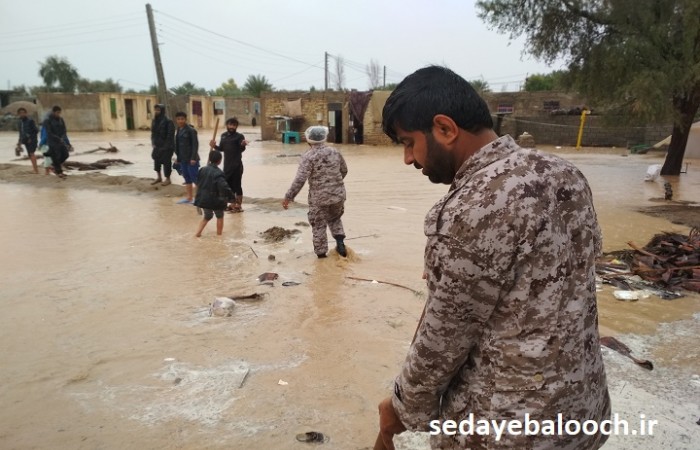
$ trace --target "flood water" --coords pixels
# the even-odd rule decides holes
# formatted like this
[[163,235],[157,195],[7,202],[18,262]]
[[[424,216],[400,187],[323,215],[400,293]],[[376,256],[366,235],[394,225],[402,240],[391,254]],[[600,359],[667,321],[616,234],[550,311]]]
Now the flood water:
[[[279,205],[296,171],[298,157],[307,146],[259,141],[259,129],[241,129],[252,142],[244,156],[245,213],[226,215],[223,237],[217,237],[212,222],[199,240],[194,235],[199,217],[192,206],[176,204],[182,180],[176,175],[167,195],[92,188],[88,174],[71,173],[66,181],[28,173],[17,179],[0,182],[0,243],[4,255],[0,260],[0,406],[0,448],[122,449],[126,448],[241,449],[303,449],[309,445],[295,442],[295,434],[316,429],[331,437],[325,448],[350,449],[370,448],[376,435],[376,403],[389,394],[422,310],[424,298],[398,286],[347,279],[353,277],[397,283],[425,293],[421,278],[424,240],[422,222],[427,209],[446,192],[446,186],[431,185],[415,168],[403,165],[399,147],[339,146],[348,163],[346,212],[343,220],[352,257],[344,261],[332,252],[327,260],[318,260],[312,252],[310,229],[296,223],[307,220],[303,206],[284,211]],[[637,207],[655,205],[663,195],[663,181],[643,182],[647,165],[664,162],[659,155],[625,155],[627,150],[556,150],[583,170],[592,188],[607,251],[627,248],[627,240],[643,245],[659,231],[687,232],[689,228],[636,212]],[[671,302],[654,297],[630,303],[615,300],[608,286],[599,295],[601,334],[649,336],[659,332],[661,324],[698,320],[700,297],[694,294]],[[70,159],[87,162],[106,157],[122,158],[136,164],[105,170],[111,176],[152,177],[148,132],[118,133],[77,133],[70,135],[77,153],[113,143],[121,151],[116,155],[89,154]],[[697,372],[697,334],[660,346],[655,357],[664,363]],[[687,174],[671,179],[676,200],[700,200],[700,161],[693,161]],[[261,301],[238,301],[232,317],[209,317],[208,308],[215,297],[265,293]],[[282,243],[265,243],[259,233],[273,226],[302,231]],[[15,133],[0,133],[0,163],[14,159]],[[257,276],[265,271],[280,273],[273,286],[258,285]],[[200,154],[204,160],[211,130],[200,131]],[[283,281],[298,281],[298,286],[282,287]],[[296,200],[306,203],[306,187]],[[698,387],[688,393],[700,399]]]

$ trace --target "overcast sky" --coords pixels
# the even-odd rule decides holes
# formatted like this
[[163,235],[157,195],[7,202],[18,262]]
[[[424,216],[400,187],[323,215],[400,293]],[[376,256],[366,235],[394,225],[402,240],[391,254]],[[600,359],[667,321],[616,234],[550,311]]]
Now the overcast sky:
[[[276,89],[297,89],[322,88],[324,81],[324,52],[344,58],[345,87],[366,90],[369,84],[365,68],[372,58],[387,69],[387,83],[398,82],[406,75],[427,64],[447,65],[468,80],[485,79],[494,91],[517,90],[528,74],[549,72],[562,68],[561,63],[550,67],[525,54],[523,40],[510,41],[508,37],[489,30],[477,16],[473,0],[351,0],[344,2],[332,0],[152,0],[167,86],[173,87],[188,81],[212,90],[231,77],[241,87],[249,74],[264,74]],[[38,74],[39,63],[51,54],[66,57],[77,69],[81,77],[95,80],[114,79],[126,88],[147,89],[156,79],[144,1],[48,0],[0,1],[0,89],[22,85],[35,86],[43,83]],[[331,72],[335,72],[335,59],[330,57]]]

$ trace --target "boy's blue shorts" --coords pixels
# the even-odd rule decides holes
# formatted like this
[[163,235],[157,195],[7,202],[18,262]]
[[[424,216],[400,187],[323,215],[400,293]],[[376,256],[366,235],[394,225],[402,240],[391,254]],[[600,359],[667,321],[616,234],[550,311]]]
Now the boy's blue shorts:
[[184,177],[186,184],[197,184],[197,177],[200,166],[199,161],[194,165],[187,163],[182,163],[181,168],[182,172],[182,176]]

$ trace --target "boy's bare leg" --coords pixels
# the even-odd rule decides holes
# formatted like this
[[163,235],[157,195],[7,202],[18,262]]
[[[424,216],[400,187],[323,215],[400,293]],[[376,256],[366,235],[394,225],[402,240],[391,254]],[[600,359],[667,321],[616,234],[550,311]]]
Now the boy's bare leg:
[[[202,219],[199,224],[198,227],[196,235],[196,237],[201,237],[202,232],[205,227],[209,221],[210,220],[204,219]],[[218,220],[220,219],[217,219],[217,232],[218,230]]]
[[36,175],[37,174],[39,173],[38,168],[36,155],[33,153],[32,152],[29,156],[33,167],[33,171]]
[[217,229],[217,235],[222,235],[223,230],[224,220],[223,218],[217,218],[217,225],[216,223]]
[[193,199],[193,184],[190,183],[185,185],[186,192],[186,196],[187,200],[192,201]]

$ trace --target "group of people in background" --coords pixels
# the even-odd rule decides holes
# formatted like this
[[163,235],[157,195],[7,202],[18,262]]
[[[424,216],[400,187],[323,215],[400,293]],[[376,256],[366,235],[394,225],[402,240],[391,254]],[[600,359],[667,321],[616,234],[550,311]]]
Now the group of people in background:
[[65,178],[62,168],[63,163],[67,160],[72,147],[69,140],[65,123],[61,116],[62,110],[60,106],[54,106],[42,123],[41,132],[33,119],[28,116],[26,108],[18,108],[19,124],[19,137],[16,154],[20,153],[22,144],[26,148],[34,173],[39,174],[36,152],[38,148],[44,156],[44,166],[46,176],[52,172],[61,178]]
[[[202,217],[195,236],[200,237],[208,222],[215,216],[217,220],[217,235],[223,234],[223,212],[242,212],[243,193],[242,186],[243,165],[242,156],[248,144],[244,135],[238,132],[239,120],[233,117],[226,120],[226,131],[221,135],[218,145],[214,138],[209,142],[210,150],[206,167],[200,167],[198,135],[196,129],[187,123],[187,115],[183,112],[176,112],[174,121],[167,117],[165,105],[157,104],[154,109],[151,131],[152,156],[156,177],[151,185],[170,186],[172,171],[176,170],[184,179],[185,197],[178,204],[194,204]],[[310,149],[302,156],[296,176],[282,203],[286,210],[308,180],[309,186],[309,207],[308,218],[312,229],[314,252],[320,258],[326,257],[328,250],[327,227],[336,241],[336,251],[343,257],[348,256],[344,243],[345,235],[341,219],[344,212],[345,193],[344,180],[348,170],[342,155],[335,149],[327,145],[328,128],[323,126],[313,126],[306,129],[305,136]],[[32,118],[28,117],[26,108],[19,108],[19,140],[17,146],[18,152],[23,144],[31,161],[34,173],[38,173],[36,151],[39,147],[44,155],[44,165],[47,175],[52,171],[60,178],[65,178],[62,167],[72,149],[60,106],[54,106],[42,124],[41,132]],[[223,170],[219,167],[223,159]]]

